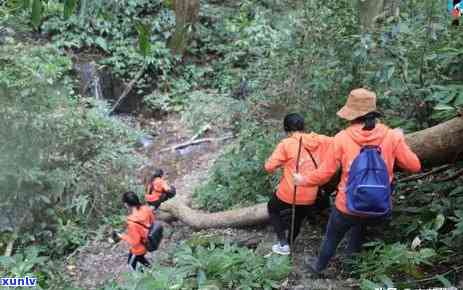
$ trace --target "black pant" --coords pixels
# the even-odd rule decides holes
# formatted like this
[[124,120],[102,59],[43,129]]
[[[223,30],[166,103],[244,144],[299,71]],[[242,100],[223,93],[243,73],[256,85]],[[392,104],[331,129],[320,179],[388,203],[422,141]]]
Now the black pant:
[[144,266],[148,268],[152,267],[151,266],[150,262],[146,259],[144,255],[139,255],[137,256],[131,253],[129,253],[128,258],[128,265],[134,270],[136,270],[137,263],[141,263]]
[[[279,241],[282,245],[291,243],[291,223],[292,205],[282,201],[274,194],[271,199],[268,203],[268,211],[270,218],[270,222],[274,228],[277,235]],[[313,212],[314,206],[310,205],[296,205],[295,208],[294,235],[294,240],[299,235],[302,223],[306,217],[310,216]],[[285,231],[288,230],[288,235],[289,236],[285,237]],[[289,217],[289,223],[288,220],[288,215]]]

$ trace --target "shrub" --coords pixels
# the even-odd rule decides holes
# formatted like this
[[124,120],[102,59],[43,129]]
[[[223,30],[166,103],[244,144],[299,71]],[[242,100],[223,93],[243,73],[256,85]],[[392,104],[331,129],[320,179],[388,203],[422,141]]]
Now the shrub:
[[131,276],[125,285],[108,285],[104,290],[117,289],[122,290],[143,289],[158,290],[171,289],[278,289],[282,280],[287,277],[291,269],[290,258],[274,255],[268,258],[257,255],[251,250],[228,244],[218,245],[212,243],[202,246],[189,247],[186,243],[174,249],[172,260],[173,267],[157,265],[145,273],[137,273]]
[[210,211],[218,211],[235,207],[250,205],[260,202],[267,201],[276,186],[279,176],[266,173],[263,167],[266,160],[270,155],[276,145],[278,135],[274,132],[262,131],[256,124],[248,126],[248,130],[242,130],[242,133],[237,143],[229,147],[227,151],[222,155],[218,159],[213,166],[210,178],[206,184],[196,189],[194,195],[198,203],[201,207],[206,208]]
[[370,289],[376,282],[387,287],[394,287],[393,280],[397,277],[402,281],[406,280],[403,276],[416,279],[422,277],[424,274],[419,266],[426,265],[433,265],[432,260],[436,257],[436,252],[429,248],[423,248],[419,250],[412,250],[406,245],[401,243],[387,244],[379,242],[377,243],[370,243],[366,245],[370,248],[361,256],[356,265],[356,270],[360,275],[362,289]]
[[241,116],[246,114],[245,108],[242,102],[232,98],[208,92],[197,91],[191,93],[189,97],[189,101],[182,115],[183,121],[193,129],[197,130],[206,125],[209,123],[214,130],[221,131],[232,128],[237,125]]
[[30,46],[18,43],[13,43],[0,47],[0,86],[2,95],[0,95],[0,133],[4,136],[8,136],[0,145],[2,153],[0,160],[3,165],[0,169],[0,194],[2,198],[1,211],[3,216],[12,227],[21,233],[26,232],[31,235],[20,241],[26,243],[31,239],[48,240],[56,232],[63,242],[59,247],[51,248],[50,254],[62,254],[80,245],[84,239],[83,234],[66,236],[74,229],[84,225],[96,227],[102,216],[116,212],[120,206],[118,194],[133,185],[133,169],[138,160],[132,154],[131,142],[135,140],[137,134],[121,122],[107,117],[107,110],[99,104],[88,102],[94,108],[86,109],[78,102],[83,100],[73,94],[73,84],[67,75],[71,67],[71,61],[50,46]]

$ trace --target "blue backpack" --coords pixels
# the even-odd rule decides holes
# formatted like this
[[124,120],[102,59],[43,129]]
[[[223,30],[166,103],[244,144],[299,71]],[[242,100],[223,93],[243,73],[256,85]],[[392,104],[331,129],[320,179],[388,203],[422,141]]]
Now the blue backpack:
[[350,169],[347,184],[347,207],[349,211],[355,214],[377,217],[384,216],[390,213],[391,209],[391,194],[392,190],[386,165],[381,155],[381,151],[379,146],[363,146],[359,154],[354,160]]

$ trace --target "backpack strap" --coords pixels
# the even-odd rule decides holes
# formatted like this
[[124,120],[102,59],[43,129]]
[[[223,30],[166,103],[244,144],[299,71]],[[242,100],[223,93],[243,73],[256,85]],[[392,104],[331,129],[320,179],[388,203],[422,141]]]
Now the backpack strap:
[[318,170],[318,165],[313,156],[310,150],[306,148],[304,148],[306,152],[307,151],[311,158],[314,164],[316,170],[317,168]]

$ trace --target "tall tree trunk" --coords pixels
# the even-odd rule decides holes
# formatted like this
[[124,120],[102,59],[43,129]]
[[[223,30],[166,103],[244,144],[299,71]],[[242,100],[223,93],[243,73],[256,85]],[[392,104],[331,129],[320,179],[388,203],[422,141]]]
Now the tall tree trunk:
[[359,23],[361,27],[361,32],[368,32],[372,30],[376,22],[381,19],[391,17],[398,18],[400,13],[400,0],[358,0]]
[[369,32],[373,29],[376,18],[382,13],[384,12],[384,0],[358,0],[358,6],[359,20],[362,32]]
[[400,14],[400,0],[385,0],[385,5],[384,3],[385,9],[386,17],[391,17],[398,18]]
[[192,33],[194,25],[196,22],[198,17],[200,5],[200,0],[173,0],[173,8],[175,12],[176,20],[176,24],[175,31],[173,35],[169,41],[169,46],[172,50],[174,54],[182,54],[184,53]]
[[[268,220],[267,206],[265,202],[254,206],[214,213],[209,213],[202,211],[192,209],[188,206],[190,197],[183,197],[179,196],[162,205],[160,219],[167,219],[176,218],[197,229],[212,228],[239,227],[260,224]],[[406,140],[410,147],[418,156],[421,160],[429,164],[438,165],[454,160],[463,153],[463,117],[458,117],[451,120],[430,128],[406,135]]]

